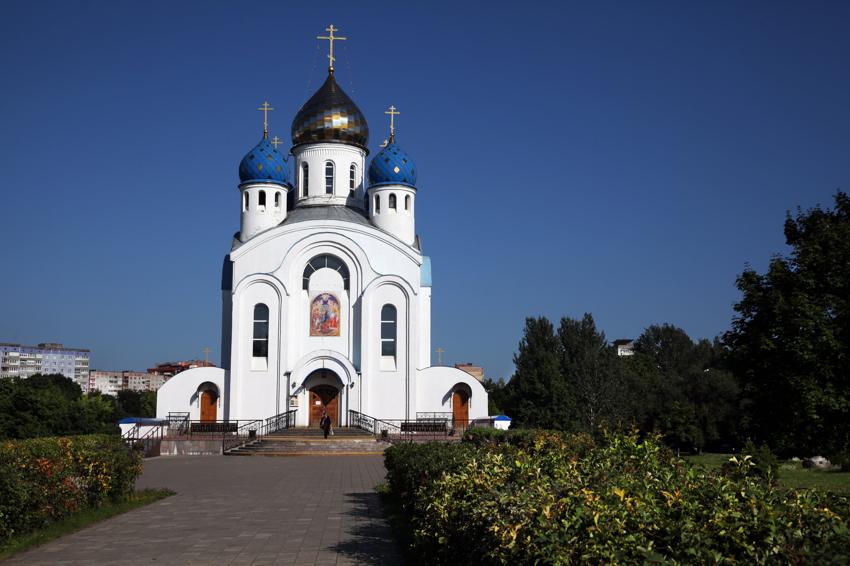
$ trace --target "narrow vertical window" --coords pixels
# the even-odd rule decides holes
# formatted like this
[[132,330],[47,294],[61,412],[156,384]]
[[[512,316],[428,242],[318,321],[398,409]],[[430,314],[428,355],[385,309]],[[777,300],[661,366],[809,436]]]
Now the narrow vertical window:
[[309,188],[309,167],[307,163],[302,163],[301,167],[302,177],[301,181],[302,189],[302,197],[307,197]]
[[325,165],[325,194],[334,194],[334,164],[328,160]]
[[275,195],[275,208],[280,208],[281,204],[281,192],[276,190]]
[[264,304],[255,304],[253,318],[253,348],[252,346],[253,357],[267,358],[268,352],[269,308]]
[[262,190],[259,193],[258,202],[258,206],[260,206],[262,211],[266,205],[266,192]]
[[356,187],[356,173],[357,169],[355,164],[351,164],[350,168],[349,183],[349,187],[350,191],[354,191]]
[[375,197],[375,204],[374,209],[375,213],[379,213],[380,211],[380,197],[381,196],[377,195]]
[[244,196],[243,211],[247,211],[249,206],[249,194],[245,191]]
[[404,208],[405,210],[409,210],[410,208],[410,196],[408,195],[405,196],[404,204]]
[[393,194],[390,194],[388,208],[392,210],[396,210],[396,196],[393,192]]
[[392,304],[387,304],[382,307],[381,314],[381,355],[396,357],[397,328],[397,310]]

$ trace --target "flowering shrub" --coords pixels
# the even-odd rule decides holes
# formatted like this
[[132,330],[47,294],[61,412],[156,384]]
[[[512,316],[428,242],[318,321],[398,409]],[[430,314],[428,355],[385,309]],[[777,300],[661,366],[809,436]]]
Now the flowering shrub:
[[106,500],[118,501],[133,491],[135,479],[141,471],[141,458],[139,453],[128,451],[119,437],[106,435],[39,438],[0,442],[0,541],[7,540],[10,536],[41,527],[69,515],[82,508],[98,506]]
[[[714,474],[684,463],[653,438],[642,440],[633,435],[613,436],[602,446],[591,447],[583,440],[562,435],[560,443],[544,433],[541,442],[515,446],[507,442],[488,442],[472,449],[463,462],[436,475],[428,475],[407,500],[415,528],[414,544],[419,554],[432,564],[539,564],[668,562],[697,563],[833,562],[845,556],[850,544],[850,500],[817,491],[780,490],[747,469]],[[403,448],[421,453],[417,456],[409,453],[404,463],[413,467],[403,477],[415,477],[415,462],[428,460],[429,445]],[[395,464],[393,447],[386,451],[390,488],[397,493]],[[746,468],[754,465],[752,458],[741,458],[734,465]]]

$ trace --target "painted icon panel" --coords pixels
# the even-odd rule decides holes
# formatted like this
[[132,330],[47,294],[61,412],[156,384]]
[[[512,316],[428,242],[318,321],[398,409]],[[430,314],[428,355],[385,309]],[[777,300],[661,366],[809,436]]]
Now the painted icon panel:
[[310,336],[319,336],[324,337],[340,335],[340,303],[336,296],[330,293],[320,293],[313,298],[311,303],[310,326]]

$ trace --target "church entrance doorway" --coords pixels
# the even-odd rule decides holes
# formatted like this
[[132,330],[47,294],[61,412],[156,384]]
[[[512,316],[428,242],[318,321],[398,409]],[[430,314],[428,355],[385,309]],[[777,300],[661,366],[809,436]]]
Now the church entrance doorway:
[[312,427],[318,425],[324,411],[330,416],[333,427],[339,427],[339,389],[330,385],[317,385],[309,390],[310,401],[309,402],[310,410],[309,425]]
[[467,428],[469,417],[469,394],[462,389],[456,389],[452,395],[452,407],[453,423],[455,428],[463,429]]
[[200,395],[200,420],[203,422],[215,422],[217,419],[217,406],[218,396],[214,391],[208,390],[203,390]]

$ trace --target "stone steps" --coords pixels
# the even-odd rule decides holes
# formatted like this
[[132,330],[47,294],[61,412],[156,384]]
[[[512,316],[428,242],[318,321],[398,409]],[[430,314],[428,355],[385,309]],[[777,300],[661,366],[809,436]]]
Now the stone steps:
[[240,456],[286,456],[309,455],[348,455],[381,454],[390,443],[380,442],[370,435],[351,435],[335,435],[325,439],[320,435],[295,436],[291,435],[281,435],[267,436],[251,443],[228,451],[225,455]]

